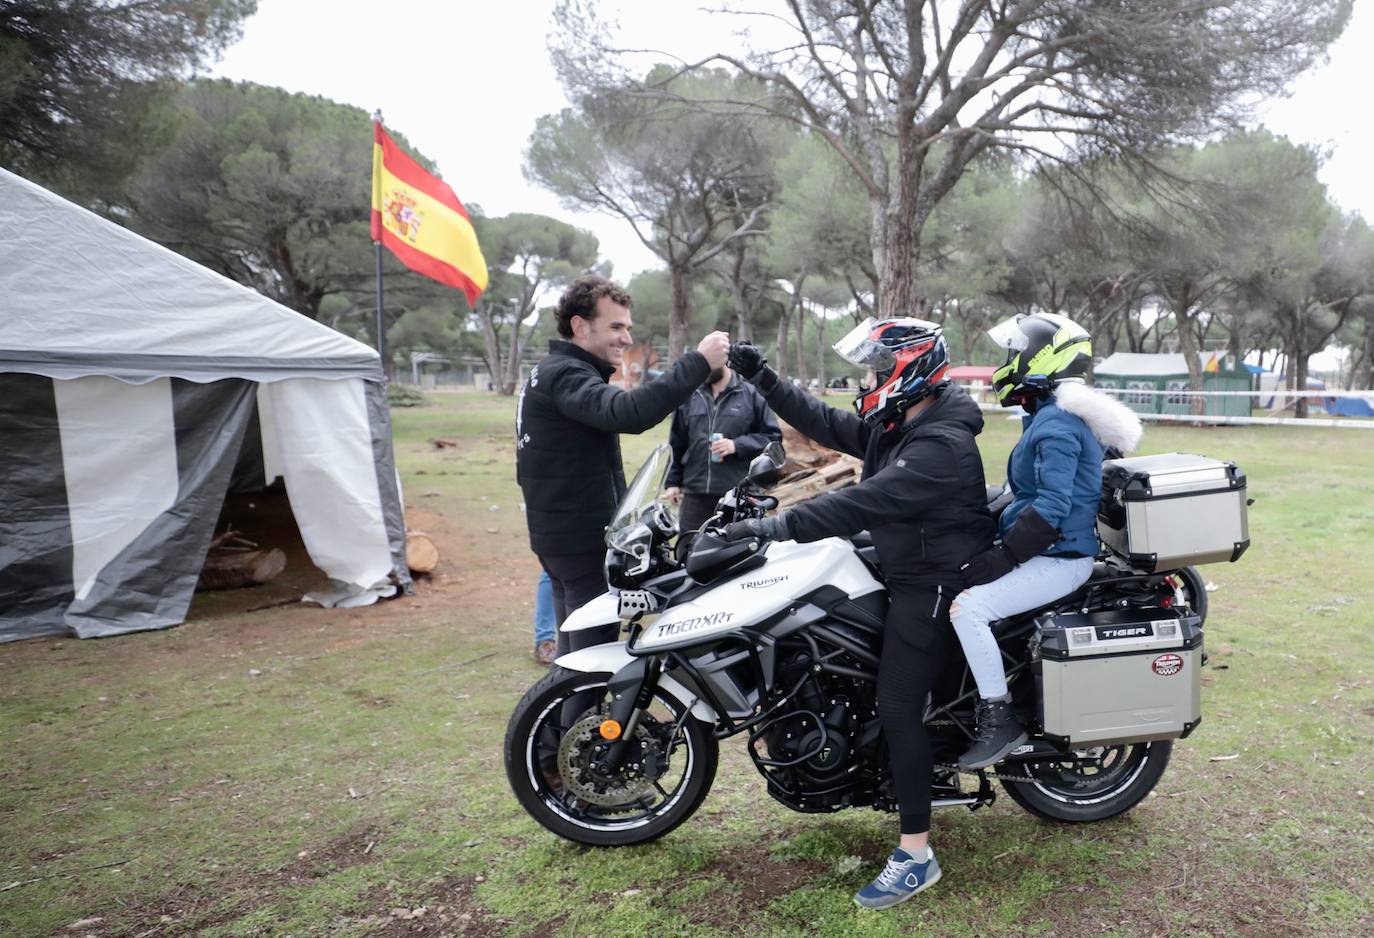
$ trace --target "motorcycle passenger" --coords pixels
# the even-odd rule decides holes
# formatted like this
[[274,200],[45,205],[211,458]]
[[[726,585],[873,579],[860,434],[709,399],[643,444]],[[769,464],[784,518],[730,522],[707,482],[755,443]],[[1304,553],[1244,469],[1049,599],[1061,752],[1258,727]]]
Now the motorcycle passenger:
[[825,405],[771,371],[757,347],[740,343],[732,347],[730,366],[757,386],[774,412],[819,444],[863,458],[861,481],[853,487],[820,495],[780,515],[727,524],[726,539],[758,536],[807,542],[869,530],[887,581],[890,602],[878,675],[877,698],[900,815],[900,841],[882,872],[853,898],[861,907],[887,908],[936,883],[941,871],[928,842],[934,761],[922,716],[929,690],[956,657],[956,641],[949,618],[948,601],[963,584],[959,567],[991,545],[995,526],[987,509],[983,467],[974,438],[984,428],[981,411],[964,390],[945,381],[949,355],[939,325],[916,319],[898,318],[864,322],[833,347],[847,361],[873,370],[874,387],[859,389],[853,415]]
[[1090,577],[1098,547],[1095,520],[1100,497],[1104,447],[1113,446],[1128,453],[1142,437],[1139,418],[1126,406],[1083,383],[1092,359],[1090,336],[1083,328],[1061,315],[1041,313],[1017,316],[988,331],[996,343],[1009,350],[1006,363],[993,374],[994,389],[1002,405],[1018,404],[1026,410],[1023,434],[1008,459],[1007,483],[1014,498],[999,518],[1000,542],[972,559],[963,569],[969,587],[957,596],[950,610],[953,624],[979,690],[975,742],[959,761],[967,771],[996,764],[1028,738],[1012,711],[1002,658],[988,623],[1050,603],[1077,590]]

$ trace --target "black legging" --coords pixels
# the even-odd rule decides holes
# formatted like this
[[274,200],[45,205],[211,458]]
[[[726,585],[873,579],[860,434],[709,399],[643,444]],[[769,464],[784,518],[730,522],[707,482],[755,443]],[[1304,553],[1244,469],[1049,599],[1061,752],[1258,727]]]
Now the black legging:
[[923,720],[927,695],[954,659],[957,642],[949,617],[950,589],[888,583],[890,599],[878,676],[877,703],[890,756],[890,764],[899,808],[902,834],[924,834],[930,827],[933,762],[929,739]]

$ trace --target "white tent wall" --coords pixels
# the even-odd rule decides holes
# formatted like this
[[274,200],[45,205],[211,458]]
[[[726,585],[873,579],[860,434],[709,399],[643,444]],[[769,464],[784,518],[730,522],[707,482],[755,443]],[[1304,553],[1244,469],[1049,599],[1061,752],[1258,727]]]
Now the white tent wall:
[[[264,385],[259,396],[269,398],[274,448],[280,464],[293,514],[312,560],[333,580],[367,589],[386,582],[393,565],[374,460],[364,382],[358,379],[334,381],[300,378]],[[268,421],[263,421],[265,437]]]
[[63,456],[63,469],[72,534],[72,577],[76,600],[85,599],[101,570],[174,503],[178,492],[178,464],[170,378],[135,386],[101,376],[53,382]]

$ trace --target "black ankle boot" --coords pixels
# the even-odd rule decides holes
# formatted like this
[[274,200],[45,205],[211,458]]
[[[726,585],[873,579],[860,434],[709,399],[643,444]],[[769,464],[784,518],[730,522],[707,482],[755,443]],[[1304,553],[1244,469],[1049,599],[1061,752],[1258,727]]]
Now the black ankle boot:
[[959,766],[962,770],[976,770],[996,764],[1013,750],[1027,741],[1028,737],[1024,729],[1012,712],[1010,702],[1006,700],[987,700],[979,697],[976,710],[976,728],[974,744],[960,759]]

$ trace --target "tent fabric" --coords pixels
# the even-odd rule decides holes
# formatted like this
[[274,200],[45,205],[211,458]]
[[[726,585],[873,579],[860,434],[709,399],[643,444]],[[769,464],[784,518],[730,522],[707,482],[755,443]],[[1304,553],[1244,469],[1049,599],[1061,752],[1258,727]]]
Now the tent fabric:
[[0,169],[0,433],[7,456],[0,471],[0,641],[61,632],[87,637],[170,626],[183,620],[226,492],[237,468],[260,464],[261,482],[283,477],[296,521],[312,559],[331,579],[331,590],[365,601],[410,585],[404,554],[404,523],[379,356],[375,351]]
[[[1140,353],[1118,352],[1109,356],[1094,366],[1094,375],[1106,375],[1162,377],[1187,374],[1188,370],[1186,357],[1181,353]],[[1214,353],[1210,352],[1197,352],[1199,362],[1204,368]],[[1241,369],[1226,369],[1228,371]]]
[[1369,417],[1374,416],[1374,397],[1348,397],[1336,398],[1322,398],[1324,408],[1331,416],[1360,417]]
[[5,315],[0,327],[0,370],[41,374],[58,379],[104,374],[132,382],[171,376],[197,381],[244,377],[261,382],[303,376],[381,379],[380,360],[374,350],[7,171],[0,171],[0,289]]

